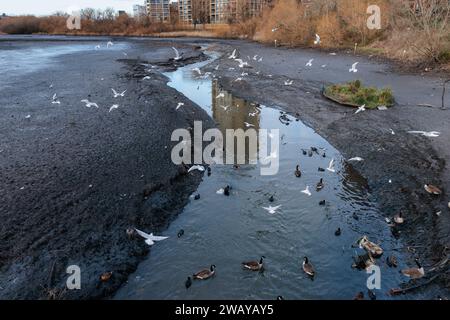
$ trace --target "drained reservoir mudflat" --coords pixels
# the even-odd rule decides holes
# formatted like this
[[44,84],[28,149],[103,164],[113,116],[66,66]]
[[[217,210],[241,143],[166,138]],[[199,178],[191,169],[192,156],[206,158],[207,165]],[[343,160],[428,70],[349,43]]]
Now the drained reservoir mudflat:
[[[386,255],[399,252],[390,251],[400,245],[381,216],[364,180],[340,154],[326,140],[300,121],[279,111],[275,106],[264,106],[235,97],[220,87],[220,79],[212,79],[193,70],[211,62],[201,62],[166,74],[170,80],[168,84],[205,109],[214,119],[222,131],[229,129],[246,129],[250,126],[256,129],[279,129],[281,138],[278,175],[262,176],[259,165],[244,165],[237,168],[232,165],[212,165],[212,175],[205,174],[203,181],[182,214],[174,221],[164,235],[171,238],[154,245],[147,260],[143,262],[116,295],[116,299],[274,299],[280,295],[287,299],[352,299],[358,291],[366,292],[367,273],[352,268],[352,257],[363,252],[354,244],[364,234],[372,241],[381,245],[387,254],[378,261],[382,276],[381,290],[375,290],[378,298],[389,298],[388,291],[403,280],[397,269],[390,269],[385,262]],[[208,281],[197,281],[187,290],[184,285],[187,277],[213,264],[217,266],[216,275]],[[241,261],[258,260],[262,256],[266,256],[264,272],[243,271]],[[303,273],[301,263],[306,255],[315,267],[317,273],[313,281]],[[334,158],[336,172],[319,171],[319,168],[327,168]],[[232,186],[230,197],[216,192],[227,186]],[[272,215],[262,207],[282,206]],[[316,192],[316,185],[322,177],[325,189]],[[302,175],[299,179],[294,174],[297,164],[301,167]],[[307,187],[311,190],[311,197],[301,192]],[[334,234],[339,227],[343,231],[339,237]],[[179,230],[184,230],[184,236],[177,238]],[[200,199],[193,199],[199,193]],[[403,268],[402,258],[398,256]]]

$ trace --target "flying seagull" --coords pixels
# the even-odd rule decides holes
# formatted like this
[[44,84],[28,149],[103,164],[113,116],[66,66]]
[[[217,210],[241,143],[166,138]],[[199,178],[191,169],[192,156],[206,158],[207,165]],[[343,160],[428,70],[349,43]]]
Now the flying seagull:
[[182,55],[180,55],[178,50],[174,47],[171,48],[175,51],[176,57],[175,56],[174,60],[177,61],[182,59]]
[[335,172],[336,172],[334,165],[334,160],[333,158],[330,162],[328,167],[327,170],[334,173]]
[[113,112],[112,111],[119,108],[119,105],[115,104],[111,106],[109,110],[109,112]]
[[239,63],[239,67],[242,68],[243,68],[249,65],[248,62],[245,62],[241,59],[235,59],[235,61]]
[[361,112],[366,111],[365,106],[366,108],[365,104],[363,105],[356,110],[355,114],[357,114]]
[[181,107],[185,105],[185,104],[180,102],[180,104],[179,102],[176,108],[176,110],[180,109]]
[[55,93],[52,98],[52,104],[60,104],[60,102],[57,98],[57,94]]
[[278,27],[276,27],[271,30],[273,32],[274,32],[278,31]]
[[162,241],[168,239],[168,237],[164,237],[154,236],[153,233],[149,234],[146,233],[137,229],[135,229],[138,234],[145,239],[145,243],[149,245],[150,246],[154,245],[155,242]]
[[244,122],[244,123],[247,128],[252,127],[256,127],[254,125],[247,122]]
[[305,190],[301,191],[303,193],[307,195],[307,196],[311,196],[311,193],[309,189],[309,186],[307,186]]
[[120,97],[118,96],[123,97],[124,97],[126,92],[128,91],[126,90],[121,93],[116,92],[116,90],[112,88],[111,90],[113,91],[114,97],[115,98]]
[[146,76],[142,79],[145,80],[149,80],[152,78],[150,76]]
[[86,104],[86,107],[90,108],[93,107],[99,108],[99,107],[97,103],[90,102],[89,100],[85,99],[80,101]]
[[237,57],[236,52],[237,54],[237,50],[235,49],[231,55],[230,54],[229,59],[236,59]]
[[271,206],[267,207],[263,207],[263,209],[267,211],[271,214],[275,214],[278,209],[281,208],[281,205],[274,207]]
[[191,167],[188,171],[188,173],[193,172],[191,171],[197,170],[201,172],[204,172],[205,170],[205,168],[203,166],[199,165],[195,165]]
[[225,96],[225,94],[224,93],[220,93],[216,98],[217,99],[226,97]]
[[291,86],[292,85],[294,81],[292,80],[288,80],[284,82],[284,85],[287,86]]
[[418,134],[427,137],[439,137],[441,133],[436,131],[427,132],[423,131],[408,131],[408,133],[413,134]]
[[314,44],[317,45],[321,43],[321,39],[319,35],[317,34],[315,34],[315,39]]
[[356,73],[358,72],[358,68],[357,70],[356,67],[357,66],[359,62],[354,62],[356,63],[352,64],[352,68],[350,69],[349,70],[350,73]]
[[349,161],[354,161],[359,162],[364,161],[364,159],[360,157],[355,157],[348,160]]
[[192,71],[196,72],[200,75],[202,75],[202,73],[200,69],[198,68],[193,68]]
[[312,67],[312,63],[314,60],[315,59],[310,59],[306,65],[306,67]]

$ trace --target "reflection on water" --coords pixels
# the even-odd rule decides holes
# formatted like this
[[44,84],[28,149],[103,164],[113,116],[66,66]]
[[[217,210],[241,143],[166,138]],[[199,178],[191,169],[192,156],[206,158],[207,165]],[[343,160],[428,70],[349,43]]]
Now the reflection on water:
[[[362,251],[352,246],[360,236],[366,235],[373,241],[382,245],[388,255],[393,253],[390,249],[399,246],[378,212],[362,179],[346,165],[338,151],[310,128],[275,109],[244,101],[221,89],[216,82],[194,76],[190,70],[199,64],[166,75],[171,79],[169,85],[176,88],[207,111],[217,122],[221,130],[243,128],[247,127],[246,123],[262,129],[279,129],[282,142],[280,149],[280,169],[278,175],[261,177],[259,165],[245,165],[237,169],[232,166],[214,165],[211,176],[205,176],[198,189],[200,200],[192,200],[164,234],[171,237],[152,248],[150,256],[138,268],[127,284],[115,296],[119,299],[274,299],[281,294],[287,299],[352,299],[358,291],[366,291],[367,273],[351,269],[352,257]],[[382,273],[382,289],[376,292],[379,298],[389,298],[387,291],[403,280],[397,270],[387,268],[383,258],[378,262]],[[218,266],[215,278],[202,282],[195,282],[188,291],[183,285],[187,277],[212,264]],[[241,261],[259,259],[263,254],[266,258],[265,272],[255,273],[243,270],[240,265]],[[317,275],[313,282],[301,271],[301,263],[304,256],[308,256],[316,269]],[[336,159],[336,173],[318,171],[319,167],[326,168],[331,158]],[[312,147],[325,151],[326,157],[321,154],[303,155],[301,150]],[[227,185],[233,186],[231,194],[228,198],[215,192]],[[273,216],[261,207],[282,206]],[[316,193],[315,187],[320,178],[324,179],[325,189]],[[295,165],[300,165],[302,172],[301,179],[294,176]],[[308,197],[300,191],[309,185],[313,195]],[[177,238],[179,229],[185,229],[185,236]],[[336,237],[334,231],[340,227],[343,235]],[[272,195],[275,201],[268,201]],[[324,199],[326,205],[319,205]]]

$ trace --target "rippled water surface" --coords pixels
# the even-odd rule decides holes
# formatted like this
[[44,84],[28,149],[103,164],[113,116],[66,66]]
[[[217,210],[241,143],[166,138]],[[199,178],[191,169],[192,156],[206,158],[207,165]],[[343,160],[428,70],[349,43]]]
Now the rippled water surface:
[[[142,263],[129,281],[115,296],[119,299],[274,299],[280,295],[287,299],[352,299],[358,291],[366,291],[367,273],[351,268],[352,256],[362,252],[352,246],[359,237],[366,235],[373,241],[381,244],[385,250],[399,246],[371,199],[362,178],[347,164],[337,150],[319,135],[301,122],[289,117],[289,126],[281,122],[279,110],[240,99],[221,89],[215,80],[199,78],[192,69],[204,65],[206,62],[188,66],[166,75],[172,80],[169,84],[205,109],[216,121],[221,129],[245,128],[244,122],[252,124],[257,128],[279,129],[282,140],[280,151],[280,169],[278,175],[261,177],[259,165],[249,165],[236,169],[231,166],[212,166],[212,176],[206,176],[198,189],[201,200],[193,199],[165,233],[170,239],[158,243],[153,247],[147,260]],[[402,278],[397,269],[389,269],[385,263],[386,254],[378,263],[382,272],[382,289],[376,292],[379,298],[389,298],[387,293],[390,288],[397,287]],[[187,277],[212,264],[217,266],[216,277],[207,281],[195,281],[189,291],[183,286]],[[247,260],[258,260],[263,254],[266,258],[265,271],[260,273],[246,271],[241,268],[241,262]],[[318,273],[313,281],[302,272],[301,265],[303,256],[308,256]],[[336,173],[318,171],[319,167],[326,168],[333,157],[336,161]],[[219,195],[216,191],[230,184],[233,189],[230,197]],[[261,207],[282,205],[277,214],[271,215]],[[309,150],[312,146],[319,149],[319,154],[303,155],[302,148]],[[320,178],[324,179],[325,189],[317,193],[315,187]],[[293,171],[298,163],[302,169],[302,178],[296,178]],[[310,185],[312,196],[308,197],[300,192]],[[338,227],[342,229],[341,237],[335,237],[335,231]],[[185,229],[185,236],[177,238],[179,229]],[[276,199],[273,203],[268,202],[271,195]],[[225,97],[215,99],[221,91]],[[326,200],[326,206],[318,205],[322,200]],[[256,116],[248,115],[257,112]]]

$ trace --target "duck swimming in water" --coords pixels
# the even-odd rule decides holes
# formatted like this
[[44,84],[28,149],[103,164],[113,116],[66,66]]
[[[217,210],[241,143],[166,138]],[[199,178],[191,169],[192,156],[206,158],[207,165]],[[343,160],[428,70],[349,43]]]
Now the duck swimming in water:
[[255,271],[259,271],[263,269],[263,261],[265,258],[263,255],[258,263],[258,261],[253,261],[243,262],[242,264],[243,268],[248,270]]
[[318,182],[316,187],[316,191],[321,191],[324,187],[323,179],[321,178],[319,182]]
[[298,166],[297,164],[295,172],[295,176],[298,178],[300,178],[302,174],[299,168],[299,164]]
[[410,268],[402,270],[401,273],[406,276],[412,279],[417,279],[421,278],[425,275],[425,271],[423,267],[421,265],[418,259],[415,259],[416,265],[417,263],[417,268]]
[[304,257],[304,262],[303,260],[302,267],[304,272],[311,277],[314,277],[315,275],[315,270],[312,264],[310,263],[308,258],[306,257]]
[[215,271],[216,267],[215,265],[211,265],[210,269],[208,271],[207,269],[200,271],[197,273],[193,275],[194,279],[201,280],[206,280],[210,278],[215,275]]
[[335,236],[340,236],[342,233],[341,228],[338,228],[335,232]]
[[404,222],[403,214],[401,211],[395,216],[394,215],[393,221],[394,219],[395,224],[403,224]]

